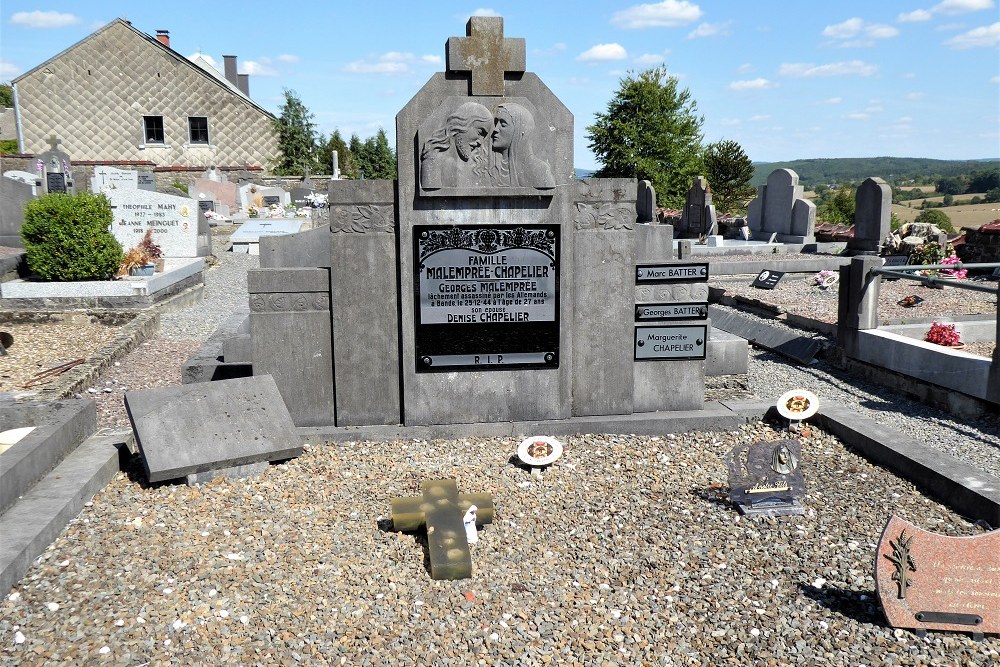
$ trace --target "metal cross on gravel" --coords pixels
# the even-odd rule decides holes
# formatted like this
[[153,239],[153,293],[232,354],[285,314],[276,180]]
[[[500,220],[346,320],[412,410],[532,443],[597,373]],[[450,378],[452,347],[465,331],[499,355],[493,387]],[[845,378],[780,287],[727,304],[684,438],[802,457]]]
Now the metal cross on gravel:
[[421,483],[422,497],[394,498],[391,502],[393,529],[400,531],[415,531],[426,525],[432,579],[456,580],[470,577],[472,569],[471,555],[462,518],[471,505],[475,505],[477,509],[477,522],[481,524],[492,523],[494,515],[494,504],[490,494],[460,494],[455,479],[425,480]]

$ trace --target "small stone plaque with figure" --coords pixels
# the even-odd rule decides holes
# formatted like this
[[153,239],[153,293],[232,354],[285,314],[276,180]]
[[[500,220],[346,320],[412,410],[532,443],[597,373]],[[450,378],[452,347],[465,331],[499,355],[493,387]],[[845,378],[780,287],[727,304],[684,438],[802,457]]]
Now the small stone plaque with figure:
[[729,478],[731,502],[740,514],[774,516],[803,514],[805,510],[799,501],[805,494],[805,484],[800,464],[801,458],[801,446],[798,440],[786,439],[774,442],[759,441],[753,444],[743,444],[732,449],[726,456]]
[[763,270],[756,277],[752,284],[753,287],[758,289],[773,290],[784,276],[784,272],[772,270]]
[[893,627],[914,629],[919,633],[929,630],[969,632],[975,635],[1000,634],[1000,529],[969,537],[955,537],[928,532],[896,516],[891,516],[882,533],[877,549],[875,564],[875,580],[877,593],[887,621]]

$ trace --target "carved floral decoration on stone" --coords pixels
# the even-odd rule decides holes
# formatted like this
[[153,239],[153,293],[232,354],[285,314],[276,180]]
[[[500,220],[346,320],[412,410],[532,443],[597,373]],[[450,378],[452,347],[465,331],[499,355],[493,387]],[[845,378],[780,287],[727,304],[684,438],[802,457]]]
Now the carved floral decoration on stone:
[[350,233],[384,232],[393,233],[394,223],[391,206],[385,205],[368,204],[351,207],[338,207],[332,210],[330,216],[330,228],[333,233],[343,232]]
[[610,230],[621,229],[633,229],[635,214],[633,206],[611,202],[595,203],[577,202],[578,214],[574,222],[577,230],[594,229]]

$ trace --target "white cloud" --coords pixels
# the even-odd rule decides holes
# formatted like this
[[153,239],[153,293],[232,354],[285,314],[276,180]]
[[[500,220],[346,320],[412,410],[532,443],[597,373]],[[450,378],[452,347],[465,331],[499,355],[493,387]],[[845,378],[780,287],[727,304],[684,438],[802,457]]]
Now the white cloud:
[[664,0],[658,3],[636,5],[615,13],[612,17],[611,23],[619,28],[628,29],[637,29],[655,27],[675,27],[689,24],[699,19],[703,13],[699,6],[685,0]]
[[905,79],[911,80],[916,78],[916,74],[911,72],[907,72],[901,76]]
[[498,17],[502,15],[495,10],[491,8],[476,8],[469,16],[486,17]]
[[961,14],[993,8],[994,4],[993,0],[944,0],[930,10],[935,13],[950,15]]
[[265,76],[263,77],[277,76],[278,74],[277,70],[267,64],[268,59],[263,58],[258,61],[248,60],[243,62],[241,69],[243,69],[244,73],[255,76]]
[[880,103],[875,103],[863,110],[867,113],[876,113],[881,112],[884,110]]
[[727,36],[731,34],[730,28],[732,23],[730,20],[729,22],[716,24],[704,23],[697,26],[697,28],[688,34],[687,38],[691,39],[721,36]]
[[924,98],[926,93],[920,92],[910,92],[905,95],[905,99],[912,101],[916,101]]
[[577,56],[576,60],[587,62],[603,61],[622,60],[628,58],[627,51],[619,44],[613,42],[608,44],[599,44],[594,46]]
[[431,65],[443,65],[443,59],[440,55],[435,55],[427,54],[420,57],[421,62]]
[[1000,76],[995,76],[990,79],[991,84],[992,83],[996,83],[1000,84]]
[[736,118],[722,118],[719,123],[724,126],[736,126],[741,124],[740,120]]
[[419,63],[431,65],[440,65],[443,61],[440,56],[430,55],[423,55],[418,58],[413,53],[405,52],[390,51],[377,56],[371,56],[367,59],[350,62],[341,69],[349,73],[382,74],[399,74],[411,71],[411,64]]
[[743,74],[748,73],[754,70],[754,68],[750,63],[746,63],[741,65],[737,68],[737,72]]
[[5,81],[15,77],[22,72],[21,68],[10,62],[5,60],[0,60],[0,79]]
[[749,120],[753,122],[762,122],[770,119],[772,117],[767,114],[759,114],[750,117]]
[[962,49],[984,47],[995,47],[1000,41],[1000,22],[996,22],[989,26],[977,28],[949,39],[944,44],[956,49]]
[[824,28],[822,35],[839,42],[838,47],[866,47],[873,46],[876,40],[895,37],[899,34],[899,30],[891,26],[880,24],[867,23],[860,18],[855,17],[838,24],[831,25]]
[[10,19],[10,23],[33,28],[60,28],[79,23],[81,19],[73,14],[56,12],[57,11],[42,11],[36,10],[31,12],[17,12],[12,15]]
[[818,103],[820,104],[829,105],[835,105],[839,104],[843,101],[841,97],[831,97]]
[[533,49],[532,53],[536,55],[545,56],[550,56],[563,51],[567,50],[567,45],[562,42],[557,42],[547,49]]
[[863,120],[867,120],[870,118],[869,114],[860,112],[850,113],[845,115],[844,118],[861,121]]
[[277,57],[277,61],[285,63],[294,63],[299,62],[300,58],[298,56],[290,54],[282,54]]
[[919,9],[911,12],[900,14],[897,18],[897,22],[918,22],[930,20],[932,16],[931,12],[926,10]]
[[665,59],[664,56],[656,54],[642,54],[633,60],[634,63],[641,66],[654,66],[663,63]]
[[773,88],[776,84],[764,78],[759,78],[751,80],[746,80],[734,81],[729,84],[728,89],[735,91],[760,90]]
[[809,63],[790,63],[782,64],[779,69],[779,74],[783,76],[802,78],[839,76],[847,75],[870,76],[878,73],[878,67],[859,60],[853,60],[844,62],[837,62],[824,65],[816,65]]

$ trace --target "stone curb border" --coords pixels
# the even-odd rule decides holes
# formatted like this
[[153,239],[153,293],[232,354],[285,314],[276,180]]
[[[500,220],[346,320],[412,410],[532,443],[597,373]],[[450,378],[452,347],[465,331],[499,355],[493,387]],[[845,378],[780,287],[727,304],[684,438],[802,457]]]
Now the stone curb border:
[[[563,435],[594,433],[657,435],[703,430],[735,430],[746,423],[778,416],[773,402],[749,400],[706,403],[705,410],[596,417],[578,417],[565,420],[419,426],[299,427],[295,430],[308,444],[341,443],[360,440],[377,441],[425,439],[449,439],[467,437],[527,436],[532,434]],[[924,492],[963,515],[974,520],[984,520],[992,527],[1000,527],[1000,480],[904,434],[889,429],[840,405],[822,402],[819,413],[809,420],[833,435],[872,462],[913,483]]]

